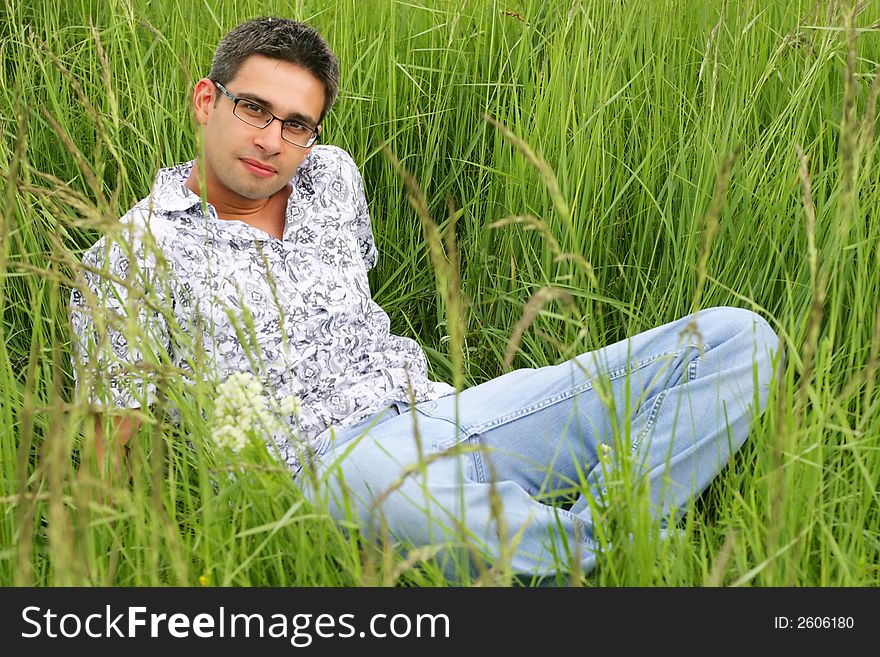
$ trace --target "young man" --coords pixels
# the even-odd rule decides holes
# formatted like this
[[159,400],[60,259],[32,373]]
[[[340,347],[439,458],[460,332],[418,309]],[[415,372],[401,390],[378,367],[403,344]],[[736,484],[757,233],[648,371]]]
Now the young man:
[[[84,255],[83,285],[71,295],[79,388],[91,389],[94,373],[103,373],[109,396],[92,395],[93,403],[130,408],[155,403],[157,372],[148,364],[166,362],[180,372],[207,361],[220,382],[236,372],[252,372],[275,399],[296,396],[301,402],[287,429],[266,437],[269,444],[288,463],[306,497],[326,504],[336,518],[354,515],[367,535],[377,530],[414,545],[474,546],[493,559],[505,558],[516,573],[549,574],[559,568],[561,554],[574,555],[585,572],[596,564],[593,508],[605,498],[608,467],[620,461],[613,446],[624,447],[638,480],[647,481],[652,512],[661,519],[703,490],[748,436],[750,416],[765,407],[779,341],[766,322],[750,311],[715,307],[553,367],[518,370],[455,395],[451,385],[429,380],[425,355],[415,341],[390,334],[388,317],[370,296],[367,273],[377,260],[362,182],[354,161],[340,148],[316,145],[323,119],[337,95],[338,63],[317,32],[298,22],[266,17],[239,25],[219,43],[209,76],[197,82],[192,99],[204,146],[203,157],[159,172],[151,194],[123,216],[128,241],[101,240]],[[138,422],[126,419],[106,441],[115,453],[136,432]],[[576,497],[570,509],[552,503],[573,490]],[[133,321],[141,330],[136,343],[125,336]]]

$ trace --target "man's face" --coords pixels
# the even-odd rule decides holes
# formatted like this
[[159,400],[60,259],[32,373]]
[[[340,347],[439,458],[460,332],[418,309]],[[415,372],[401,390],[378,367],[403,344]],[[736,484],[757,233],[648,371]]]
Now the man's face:
[[[245,123],[233,114],[234,103],[208,79],[199,80],[194,96],[196,119],[204,128],[204,158],[199,162],[210,192],[228,202],[238,197],[251,200],[265,199],[282,189],[289,181],[310,150],[285,141],[281,135],[282,124],[276,120],[263,129]],[[315,126],[321,115],[325,99],[324,87],[318,79],[303,68],[287,62],[253,54],[245,60],[235,77],[223,85],[236,97],[254,101],[282,120],[292,119]]]

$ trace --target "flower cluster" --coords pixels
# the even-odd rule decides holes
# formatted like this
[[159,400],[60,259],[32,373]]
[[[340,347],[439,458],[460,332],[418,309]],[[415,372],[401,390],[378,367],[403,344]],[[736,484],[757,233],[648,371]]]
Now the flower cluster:
[[212,435],[213,439],[218,446],[239,452],[251,442],[280,430],[282,426],[281,416],[299,415],[300,401],[297,397],[289,396],[277,401],[265,394],[262,384],[254,375],[248,372],[238,372],[232,374],[218,386]]

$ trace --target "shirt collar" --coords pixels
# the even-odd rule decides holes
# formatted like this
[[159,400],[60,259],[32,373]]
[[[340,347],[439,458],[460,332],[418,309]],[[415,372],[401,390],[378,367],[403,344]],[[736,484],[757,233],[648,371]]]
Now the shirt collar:
[[[157,172],[149,201],[153,212],[158,212],[168,215],[179,215],[198,208],[195,212],[201,214],[202,198],[190,190],[185,183],[195,163],[195,159],[170,167],[162,168]],[[210,211],[205,217],[214,230],[225,236],[247,241],[273,241],[273,237],[249,225],[245,222],[236,220],[226,221],[214,218]],[[289,241],[290,217],[287,218],[281,241]]]
[[183,212],[201,204],[202,199],[186,187],[185,183],[194,165],[195,159],[187,162],[159,170],[154,181],[151,197],[152,208],[156,211],[171,214]]

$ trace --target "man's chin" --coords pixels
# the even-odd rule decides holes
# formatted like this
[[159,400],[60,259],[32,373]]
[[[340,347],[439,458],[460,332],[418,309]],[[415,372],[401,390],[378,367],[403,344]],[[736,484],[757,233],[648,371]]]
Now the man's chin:
[[284,184],[279,185],[263,185],[259,186],[249,185],[239,185],[234,188],[229,188],[235,193],[244,198],[251,200],[263,200],[272,196],[283,188]]

